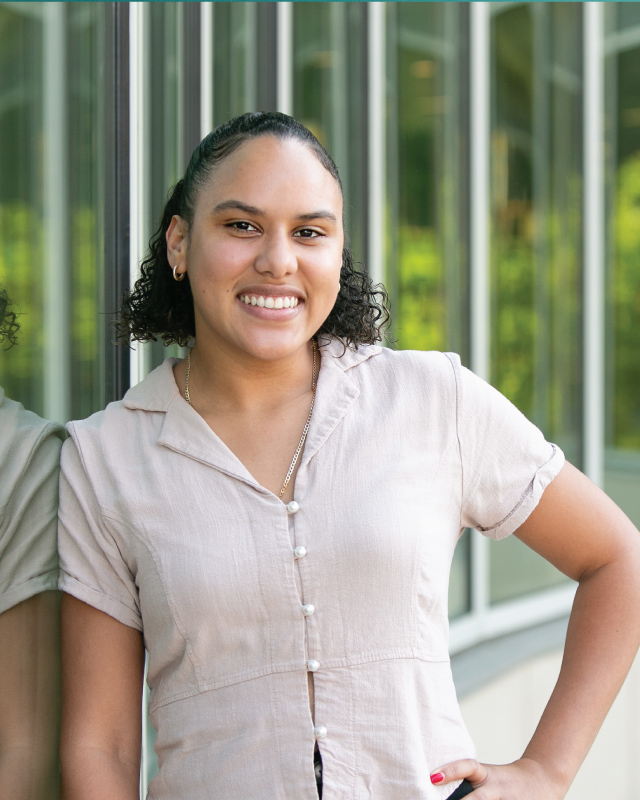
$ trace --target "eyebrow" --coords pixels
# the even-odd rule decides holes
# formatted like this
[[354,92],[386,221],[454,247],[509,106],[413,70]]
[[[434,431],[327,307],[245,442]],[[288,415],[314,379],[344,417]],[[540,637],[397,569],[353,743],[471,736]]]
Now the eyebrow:
[[[218,213],[228,210],[238,210],[247,214],[255,216],[264,216],[264,212],[255,207],[236,200],[227,200],[216,205],[213,209],[213,213]],[[327,210],[319,210],[298,215],[297,219],[301,221],[310,221],[316,219],[325,219],[336,222],[337,220],[336,216],[331,212]]]

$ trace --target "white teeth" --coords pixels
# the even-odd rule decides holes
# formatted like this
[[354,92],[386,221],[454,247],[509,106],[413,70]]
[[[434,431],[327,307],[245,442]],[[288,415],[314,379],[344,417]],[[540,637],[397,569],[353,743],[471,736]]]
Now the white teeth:
[[240,301],[247,305],[270,308],[271,309],[294,308],[298,305],[299,301],[298,297],[285,297],[281,296],[277,297],[269,296],[241,295],[239,297]]

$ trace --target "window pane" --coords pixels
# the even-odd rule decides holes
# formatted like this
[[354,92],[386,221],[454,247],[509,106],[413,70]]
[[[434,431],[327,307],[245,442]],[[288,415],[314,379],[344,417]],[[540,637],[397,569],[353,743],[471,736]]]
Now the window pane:
[[362,38],[365,30],[364,3],[293,3],[293,115],[310,129],[332,156],[339,170],[344,190],[347,241],[354,252],[356,262],[361,263],[365,256],[365,240],[367,201],[364,180],[366,165],[366,87],[363,61]]
[[104,374],[102,321],[103,297],[102,238],[103,153],[102,130],[103,79],[102,70],[102,8],[98,3],[50,4],[0,5],[0,149],[0,237],[0,285],[4,285],[20,313],[19,344],[0,357],[0,383],[9,395],[40,415],[63,422],[88,415],[102,406]]
[[395,335],[401,348],[455,350],[466,363],[468,350],[468,284],[467,187],[466,96],[464,88],[467,84],[464,26],[466,10],[463,4],[433,3],[394,3],[387,5],[388,133],[388,266],[387,281],[392,300]]
[[607,8],[607,27],[612,31],[607,38],[606,91],[605,95],[607,127],[608,247],[606,299],[606,442],[605,489],[636,524],[640,525],[640,353],[640,164],[640,21],[637,10],[627,9],[617,3]]
[[[492,383],[564,450],[569,460],[581,465],[582,392],[581,155],[582,120],[580,31],[581,15],[580,3],[519,4],[492,17],[492,81],[491,174],[492,210],[491,270],[492,336]],[[490,545],[490,601],[498,602],[563,582],[565,577],[515,539]]]
[[221,124],[238,115],[256,110],[257,76],[256,51],[256,4],[252,2],[218,2],[212,4],[213,48],[214,65],[213,74],[213,104],[214,126]]

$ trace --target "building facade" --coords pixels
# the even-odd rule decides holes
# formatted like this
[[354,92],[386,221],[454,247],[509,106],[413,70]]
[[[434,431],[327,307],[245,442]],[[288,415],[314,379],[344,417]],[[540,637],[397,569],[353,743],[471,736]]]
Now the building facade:
[[[312,130],[333,155],[344,182],[348,237],[357,261],[391,292],[395,347],[457,351],[464,362],[505,394],[640,525],[640,108],[640,3],[241,2],[177,3],[1,3],[0,10],[0,283],[14,300],[21,324],[20,345],[0,354],[0,386],[38,414],[61,422],[87,416],[121,395],[174,350],[158,343],[130,348],[114,345],[113,320],[121,294],[135,281],[147,242],[157,226],[167,190],[179,179],[194,146],[212,127],[248,110],[280,110],[294,115]],[[529,729],[554,673],[575,586],[514,538],[497,544],[467,531],[457,549],[450,589],[451,645],[458,688],[481,754],[503,761]],[[629,772],[640,753],[640,683],[632,676],[624,696],[625,764]],[[499,696],[509,706],[529,703],[518,734],[486,718],[485,705]],[[594,778],[579,785],[582,800],[604,794]],[[607,768],[623,757],[614,733]],[[154,769],[152,751],[146,749],[143,782]],[[620,799],[634,797],[631,782],[620,784]]]

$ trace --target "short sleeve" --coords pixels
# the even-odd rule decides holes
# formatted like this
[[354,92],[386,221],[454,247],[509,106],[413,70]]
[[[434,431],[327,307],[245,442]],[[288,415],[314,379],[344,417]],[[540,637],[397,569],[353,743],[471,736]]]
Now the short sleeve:
[[7,503],[0,511],[0,613],[41,592],[56,589],[58,577],[58,563],[56,543],[56,529],[59,458],[63,432],[59,426],[39,420],[38,427],[26,425],[16,431],[18,439],[6,457],[21,462],[6,465],[13,468],[10,474],[2,470],[3,494],[8,493]]
[[127,626],[142,630],[142,622],[138,593],[133,574],[123,555],[123,541],[118,541],[110,521],[105,518],[101,510],[77,446],[73,439],[68,439],[63,446],[61,458],[58,532],[58,544],[60,563],[60,589],[95,608],[108,614]]
[[564,456],[560,448],[546,440],[540,430],[532,423],[506,398],[494,388],[461,365],[457,356],[449,355],[455,372],[457,397],[457,430],[462,470],[462,494],[461,527],[473,527],[494,539],[503,538],[512,533],[524,522],[539,502],[544,490],[564,465]]

